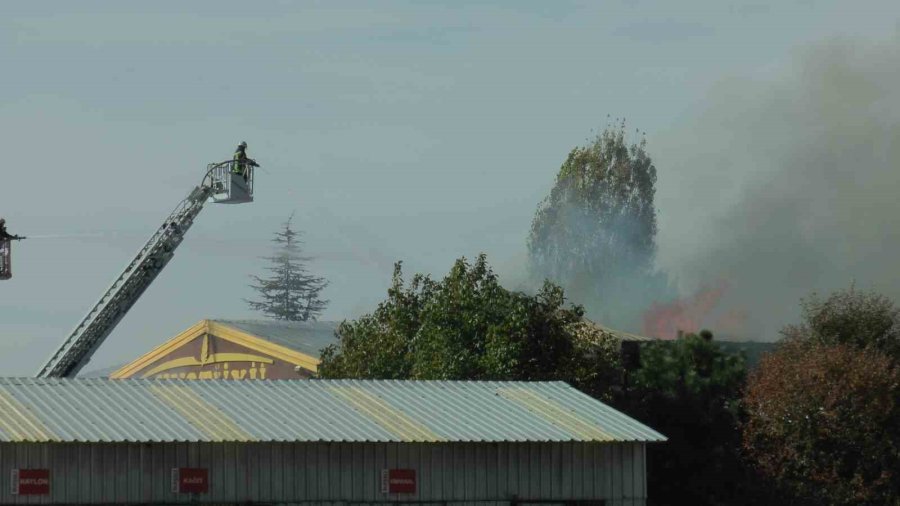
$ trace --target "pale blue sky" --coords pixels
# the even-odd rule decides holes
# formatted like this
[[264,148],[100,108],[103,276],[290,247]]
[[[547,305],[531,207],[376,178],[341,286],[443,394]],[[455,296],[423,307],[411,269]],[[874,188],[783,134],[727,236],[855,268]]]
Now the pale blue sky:
[[[258,175],[256,203],[240,206],[207,206],[167,269],[107,341],[87,370],[128,361],[201,319],[254,317],[245,307],[247,275],[257,272],[270,235],[294,210],[311,252],[319,257],[311,267],[329,279],[327,320],[357,316],[382,300],[394,260],[403,259],[408,270],[444,274],[454,258],[486,252],[501,275],[512,284],[521,273],[525,240],[535,206],[548,190],[567,152],[617,115],[646,132],[652,156],[655,144],[672,152],[695,141],[685,127],[718,84],[729,79],[765,79],[791,66],[793,54],[828,37],[887,38],[897,30],[897,2],[774,1],[770,2],[460,2],[3,2],[0,7],[0,132],[3,147],[0,209],[12,232],[27,235],[84,234],[88,237],[32,240],[15,244],[16,278],[0,284],[0,373],[29,376],[39,367],[173,207],[197,184],[207,163],[227,158],[241,139],[266,170]],[[683,196],[673,193],[678,177],[658,155],[661,212]]]

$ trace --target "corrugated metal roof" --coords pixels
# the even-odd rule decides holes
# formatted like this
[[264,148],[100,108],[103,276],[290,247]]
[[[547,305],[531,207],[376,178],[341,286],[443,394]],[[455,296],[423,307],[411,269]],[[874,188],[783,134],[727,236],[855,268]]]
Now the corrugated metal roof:
[[0,441],[13,442],[431,442],[664,441],[663,435],[561,382],[359,381],[355,380],[219,381],[0,378]]
[[334,334],[339,322],[316,321],[312,322],[297,322],[258,320],[231,320],[215,319],[214,322],[229,326],[296,351],[318,358],[322,349],[338,342]]

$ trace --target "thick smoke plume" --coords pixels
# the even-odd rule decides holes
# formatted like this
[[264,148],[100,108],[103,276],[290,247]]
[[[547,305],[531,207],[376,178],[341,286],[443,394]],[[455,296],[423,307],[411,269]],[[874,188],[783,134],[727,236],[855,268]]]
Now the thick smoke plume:
[[[728,287],[719,293],[715,307],[692,324],[711,327],[721,321],[728,338],[774,340],[782,326],[797,320],[799,299],[812,291],[825,292],[855,284],[900,300],[900,59],[900,36],[882,43],[830,40],[792,56],[788,65],[767,79],[734,79],[718,83],[692,116],[671,132],[649,142],[659,172],[657,203],[659,209],[658,266],[675,281],[681,294],[704,293],[703,289],[725,279]],[[664,323],[656,322],[658,331],[671,331]]]

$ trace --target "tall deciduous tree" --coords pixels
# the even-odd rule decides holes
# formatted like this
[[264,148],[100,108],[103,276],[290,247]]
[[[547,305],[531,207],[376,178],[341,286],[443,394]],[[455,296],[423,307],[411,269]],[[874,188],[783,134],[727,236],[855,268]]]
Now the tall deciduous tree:
[[646,151],[644,140],[630,146],[626,143],[625,126],[623,122],[617,126],[604,130],[591,144],[573,149],[560,169],[550,195],[541,202],[534,217],[528,242],[528,248],[531,272],[537,277],[549,279],[563,286],[573,300],[586,306],[590,314],[622,324],[620,315],[635,311],[634,297],[639,297],[648,291],[648,282],[658,286],[661,280],[651,275],[656,248],[657,221],[654,203],[656,177],[656,169]]
[[321,298],[321,293],[328,283],[324,278],[310,274],[305,265],[313,258],[302,255],[302,244],[299,238],[299,233],[294,231],[291,226],[292,216],[283,225],[283,229],[276,232],[272,241],[276,244],[274,256],[263,257],[271,263],[266,269],[270,272],[270,277],[251,276],[257,283],[249,285],[260,294],[258,300],[246,300],[250,308],[277,320],[300,321],[316,320],[329,302]]

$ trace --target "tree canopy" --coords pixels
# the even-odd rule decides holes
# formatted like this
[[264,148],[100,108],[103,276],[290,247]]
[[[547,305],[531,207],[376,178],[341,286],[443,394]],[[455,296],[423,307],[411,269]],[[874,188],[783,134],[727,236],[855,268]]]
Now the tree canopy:
[[739,504],[738,496],[747,495],[751,488],[740,458],[740,433],[738,429],[740,396],[747,370],[742,356],[722,351],[709,330],[697,334],[688,334],[676,340],[648,343],[642,347],[640,367],[633,373],[632,386],[620,404],[625,411],[667,436],[667,443],[648,448],[648,494],[654,504],[666,504],[668,500],[686,504]]
[[782,330],[782,334],[789,340],[809,343],[830,344],[846,344],[859,348],[872,347],[888,354],[896,361],[900,361],[900,312],[891,299],[881,294],[870,291],[861,291],[852,286],[847,289],[835,291],[824,299],[815,293],[801,301],[802,321],[799,325],[789,325]]
[[616,127],[608,128],[589,144],[572,150],[560,169],[550,194],[539,205],[533,220],[528,245],[530,268],[535,277],[549,279],[563,286],[574,300],[587,306],[590,313],[598,315],[606,321],[621,321],[622,315],[634,311],[633,300],[661,281],[651,276],[656,248],[657,225],[655,203],[656,169],[647,153],[645,139],[629,146],[626,142],[624,121]]
[[809,504],[900,504],[900,371],[888,356],[874,348],[859,349],[849,344],[807,343],[792,341],[781,346],[778,351],[765,357],[757,370],[751,374],[745,398],[748,419],[743,432],[743,444],[749,456],[759,469],[796,497]]
[[277,232],[272,240],[275,244],[275,254],[265,258],[270,264],[266,269],[272,274],[268,277],[251,276],[257,283],[249,285],[260,295],[258,300],[245,300],[251,309],[262,312],[267,316],[278,320],[299,321],[316,320],[321,313],[327,307],[328,301],[321,298],[321,293],[328,283],[324,278],[310,274],[305,265],[313,258],[302,255],[302,244],[299,238],[299,232],[295,232],[291,226],[291,217],[283,225],[283,229]]
[[535,296],[505,289],[489,266],[485,256],[481,254],[473,263],[459,258],[444,279],[437,281],[417,273],[408,284],[404,283],[401,266],[397,263],[387,297],[374,311],[355,320],[342,323],[338,329],[339,344],[323,350],[319,375],[328,378],[430,379],[453,380],[562,380],[599,391],[606,391],[617,352],[604,338],[583,328],[582,309],[577,306],[566,306],[562,289],[547,282]]
[[811,504],[900,504],[900,349],[900,318],[892,300],[878,293],[861,291],[852,286],[823,298],[815,294],[801,301],[802,322],[782,329],[785,339],[774,352],[764,357],[760,365],[750,376],[744,397],[747,419],[743,429],[743,444],[751,463],[800,501]]

